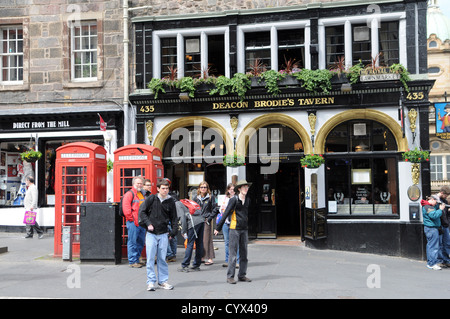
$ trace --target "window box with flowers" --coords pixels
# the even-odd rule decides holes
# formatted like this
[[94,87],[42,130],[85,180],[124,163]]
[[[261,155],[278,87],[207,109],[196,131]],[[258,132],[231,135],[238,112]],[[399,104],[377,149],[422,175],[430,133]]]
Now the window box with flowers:
[[35,162],[41,158],[42,157],[42,153],[39,151],[30,150],[25,152],[20,153],[20,158],[21,156],[22,161],[30,162]]
[[224,166],[235,167],[244,166],[245,164],[245,159],[243,156],[239,155],[235,152],[231,155],[225,155],[223,158],[223,164]]
[[306,155],[300,160],[302,167],[307,168],[317,168],[321,166],[325,161],[325,160],[322,154],[310,154]]
[[402,157],[405,161],[406,162],[412,162],[411,171],[413,184],[417,184],[419,183],[420,175],[420,163],[422,162],[429,161],[430,156],[430,152],[421,150],[420,151],[417,147],[413,150],[407,150],[409,151],[402,153]]

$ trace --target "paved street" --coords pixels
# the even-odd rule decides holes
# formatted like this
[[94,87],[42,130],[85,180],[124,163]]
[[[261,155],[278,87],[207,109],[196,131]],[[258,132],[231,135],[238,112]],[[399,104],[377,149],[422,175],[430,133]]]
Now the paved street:
[[126,262],[118,265],[93,263],[67,262],[53,257],[53,237],[47,234],[40,241],[36,236],[32,239],[23,239],[24,233],[0,233],[0,247],[7,246],[9,251],[0,255],[0,298],[72,298],[169,299],[180,299],[192,302],[192,299],[216,299],[220,300],[237,299],[355,299],[378,298],[386,299],[397,298],[448,298],[450,294],[450,269],[435,271],[427,269],[424,261],[411,260],[403,258],[325,250],[311,250],[297,240],[254,241],[249,244],[249,262],[248,277],[252,279],[251,283],[239,282],[235,285],[226,284],[226,269],[221,265],[224,260],[223,242],[215,242],[216,250],[215,264],[211,266],[202,266],[202,270],[198,272],[182,273],[177,271],[184,254],[184,248],[178,248],[178,262],[169,264],[170,282],[175,288],[171,291],[159,289],[153,292],[146,291],[146,268],[131,269]]

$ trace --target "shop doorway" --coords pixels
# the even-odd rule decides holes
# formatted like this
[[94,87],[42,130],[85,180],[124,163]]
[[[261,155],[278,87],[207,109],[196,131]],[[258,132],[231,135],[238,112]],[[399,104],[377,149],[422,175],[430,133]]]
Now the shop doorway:
[[247,167],[247,180],[253,182],[249,192],[252,203],[249,219],[249,235],[258,238],[277,238],[287,236],[292,236],[299,237],[301,234],[301,215],[304,210],[304,194],[303,190],[304,180],[304,172],[301,168],[298,161],[279,163],[279,170],[274,174],[260,174],[261,165],[257,164],[249,164]]

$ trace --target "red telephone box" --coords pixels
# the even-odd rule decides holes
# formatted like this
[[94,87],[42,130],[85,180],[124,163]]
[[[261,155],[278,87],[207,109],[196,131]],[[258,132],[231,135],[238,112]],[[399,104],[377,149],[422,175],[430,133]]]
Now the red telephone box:
[[[133,177],[138,176],[151,180],[152,184],[151,190],[152,194],[156,194],[157,191],[156,186],[158,180],[163,178],[162,152],[156,147],[144,144],[131,144],[117,149],[114,153],[114,164],[113,168],[114,178],[114,201],[119,202],[124,194],[130,189],[132,188],[132,181]],[[125,218],[123,218],[122,233],[122,256],[127,256],[127,232]]]
[[85,142],[75,142],[59,147],[56,151],[55,194],[55,219],[54,252],[54,256],[61,256],[63,248],[62,237],[62,230],[64,226],[71,226],[73,235],[72,246],[72,252],[73,256],[79,256],[80,252],[80,204],[86,202],[106,202],[106,181],[107,169],[106,150],[101,146],[93,143]]

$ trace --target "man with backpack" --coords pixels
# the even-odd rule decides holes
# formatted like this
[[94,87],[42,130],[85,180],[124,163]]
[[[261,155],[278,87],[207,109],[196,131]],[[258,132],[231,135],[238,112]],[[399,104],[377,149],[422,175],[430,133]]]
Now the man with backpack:
[[140,227],[138,215],[140,206],[145,200],[143,193],[143,177],[137,176],[132,179],[132,189],[125,193],[122,199],[122,206],[123,214],[126,220],[127,232],[128,232],[127,249],[129,265],[133,268],[140,268],[144,265],[140,261],[141,253],[145,244],[145,234],[146,232],[144,228]]
[[[187,242],[184,259],[178,271],[183,272],[196,271],[200,270],[201,260],[203,252],[203,247],[204,219],[201,214],[202,210],[199,204],[194,201],[186,199],[182,199],[176,203],[178,209],[184,211],[180,220],[182,226],[181,233]],[[194,261],[192,267],[188,268],[190,264],[191,259],[194,248],[194,243],[196,251]]]
[[[174,198],[169,195],[169,182],[163,179],[157,182],[157,194],[149,196],[141,206],[139,212],[139,224],[147,230],[146,235],[147,271],[147,291],[153,291],[157,288],[167,289],[171,290],[174,287],[168,283],[168,265],[166,261],[167,248],[169,239],[175,237],[178,231],[177,227],[172,227],[169,234],[169,222],[173,225],[177,225],[177,215]],[[156,275],[154,267],[154,262],[155,254],[157,257],[157,262],[158,278]]]

